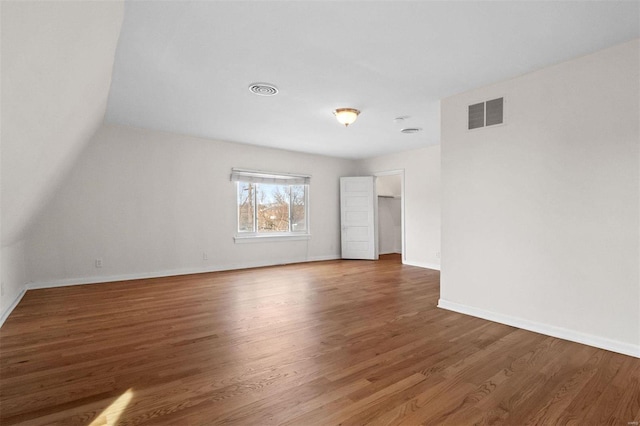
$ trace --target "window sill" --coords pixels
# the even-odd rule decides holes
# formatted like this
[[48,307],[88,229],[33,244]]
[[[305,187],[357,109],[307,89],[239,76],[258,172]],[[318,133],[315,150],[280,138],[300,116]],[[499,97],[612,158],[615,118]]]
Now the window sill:
[[248,235],[246,236],[242,235],[233,237],[236,244],[252,243],[269,242],[299,241],[312,239],[310,234],[300,234],[298,235]]

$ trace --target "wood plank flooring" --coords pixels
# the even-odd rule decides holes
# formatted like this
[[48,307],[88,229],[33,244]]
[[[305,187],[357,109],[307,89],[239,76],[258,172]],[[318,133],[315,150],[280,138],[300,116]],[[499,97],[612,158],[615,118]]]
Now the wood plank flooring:
[[506,424],[636,425],[640,418],[640,360],[436,308],[439,292],[439,272],[401,265],[398,256],[385,256],[379,261],[333,261],[154,279],[29,291],[0,330],[0,424],[46,424],[83,425],[121,424],[186,425],[196,424],[285,425]]

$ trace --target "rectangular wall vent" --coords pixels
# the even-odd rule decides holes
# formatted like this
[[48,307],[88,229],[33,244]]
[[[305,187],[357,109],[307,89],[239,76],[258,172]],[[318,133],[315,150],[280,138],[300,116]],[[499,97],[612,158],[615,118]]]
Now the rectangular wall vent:
[[498,98],[488,101],[469,105],[468,110],[468,129],[470,130],[494,125],[503,124],[503,115],[504,105],[503,98]]
[[484,127],[485,111],[485,102],[479,103],[469,106],[468,115],[468,128],[472,129]]

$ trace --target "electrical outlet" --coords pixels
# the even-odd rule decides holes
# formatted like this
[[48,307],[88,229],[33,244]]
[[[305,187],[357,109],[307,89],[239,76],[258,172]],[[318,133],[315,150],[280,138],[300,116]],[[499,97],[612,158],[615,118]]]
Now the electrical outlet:
[[440,259],[441,257],[441,252],[437,251],[439,252],[436,252],[436,258]]
[[103,262],[102,258],[96,258],[95,261],[95,267],[98,268],[102,268],[103,264]]
[[202,255],[202,259],[204,260],[208,260],[208,254],[205,252],[203,252]]

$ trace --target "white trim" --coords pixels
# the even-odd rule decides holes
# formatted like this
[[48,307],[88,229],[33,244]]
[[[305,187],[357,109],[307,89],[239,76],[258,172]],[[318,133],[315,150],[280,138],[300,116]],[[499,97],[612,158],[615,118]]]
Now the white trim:
[[243,269],[257,268],[262,267],[289,264],[333,260],[340,259],[340,255],[334,254],[335,255],[316,256],[305,259],[291,260],[285,260],[269,262],[258,262],[238,264],[223,266],[216,266],[200,268],[186,268],[165,270],[154,272],[147,272],[106,276],[94,276],[46,281],[36,282],[27,285],[27,290],[36,289],[62,287],[89,284],[96,284],[121,281],[156,278],[174,276],[214,272]]
[[406,261],[401,262],[406,265],[419,267],[429,269],[440,271],[441,266],[438,264],[426,263],[420,262]]
[[235,244],[270,242],[299,241],[312,239],[310,234],[301,234],[297,235],[292,233],[293,234],[281,235],[262,235],[258,234],[244,235],[238,235],[234,237]]
[[27,289],[27,286],[23,286],[23,288],[10,305],[4,310],[0,316],[0,327],[1,327],[12,312],[15,309],[26,293]]
[[[309,257],[308,260],[304,262],[330,261],[328,260],[339,260],[342,258],[341,257],[338,253],[334,255],[317,256]],[[298,262],[301,263],[305,263],[303,262]]]
[[640,345],[635,345],[568,329],[502,314],[453,302],[448,301],[441,298],[438,303],[438,307],[444,309],[492,321],[550,336],[591,346],[635,357],[640,359]]

